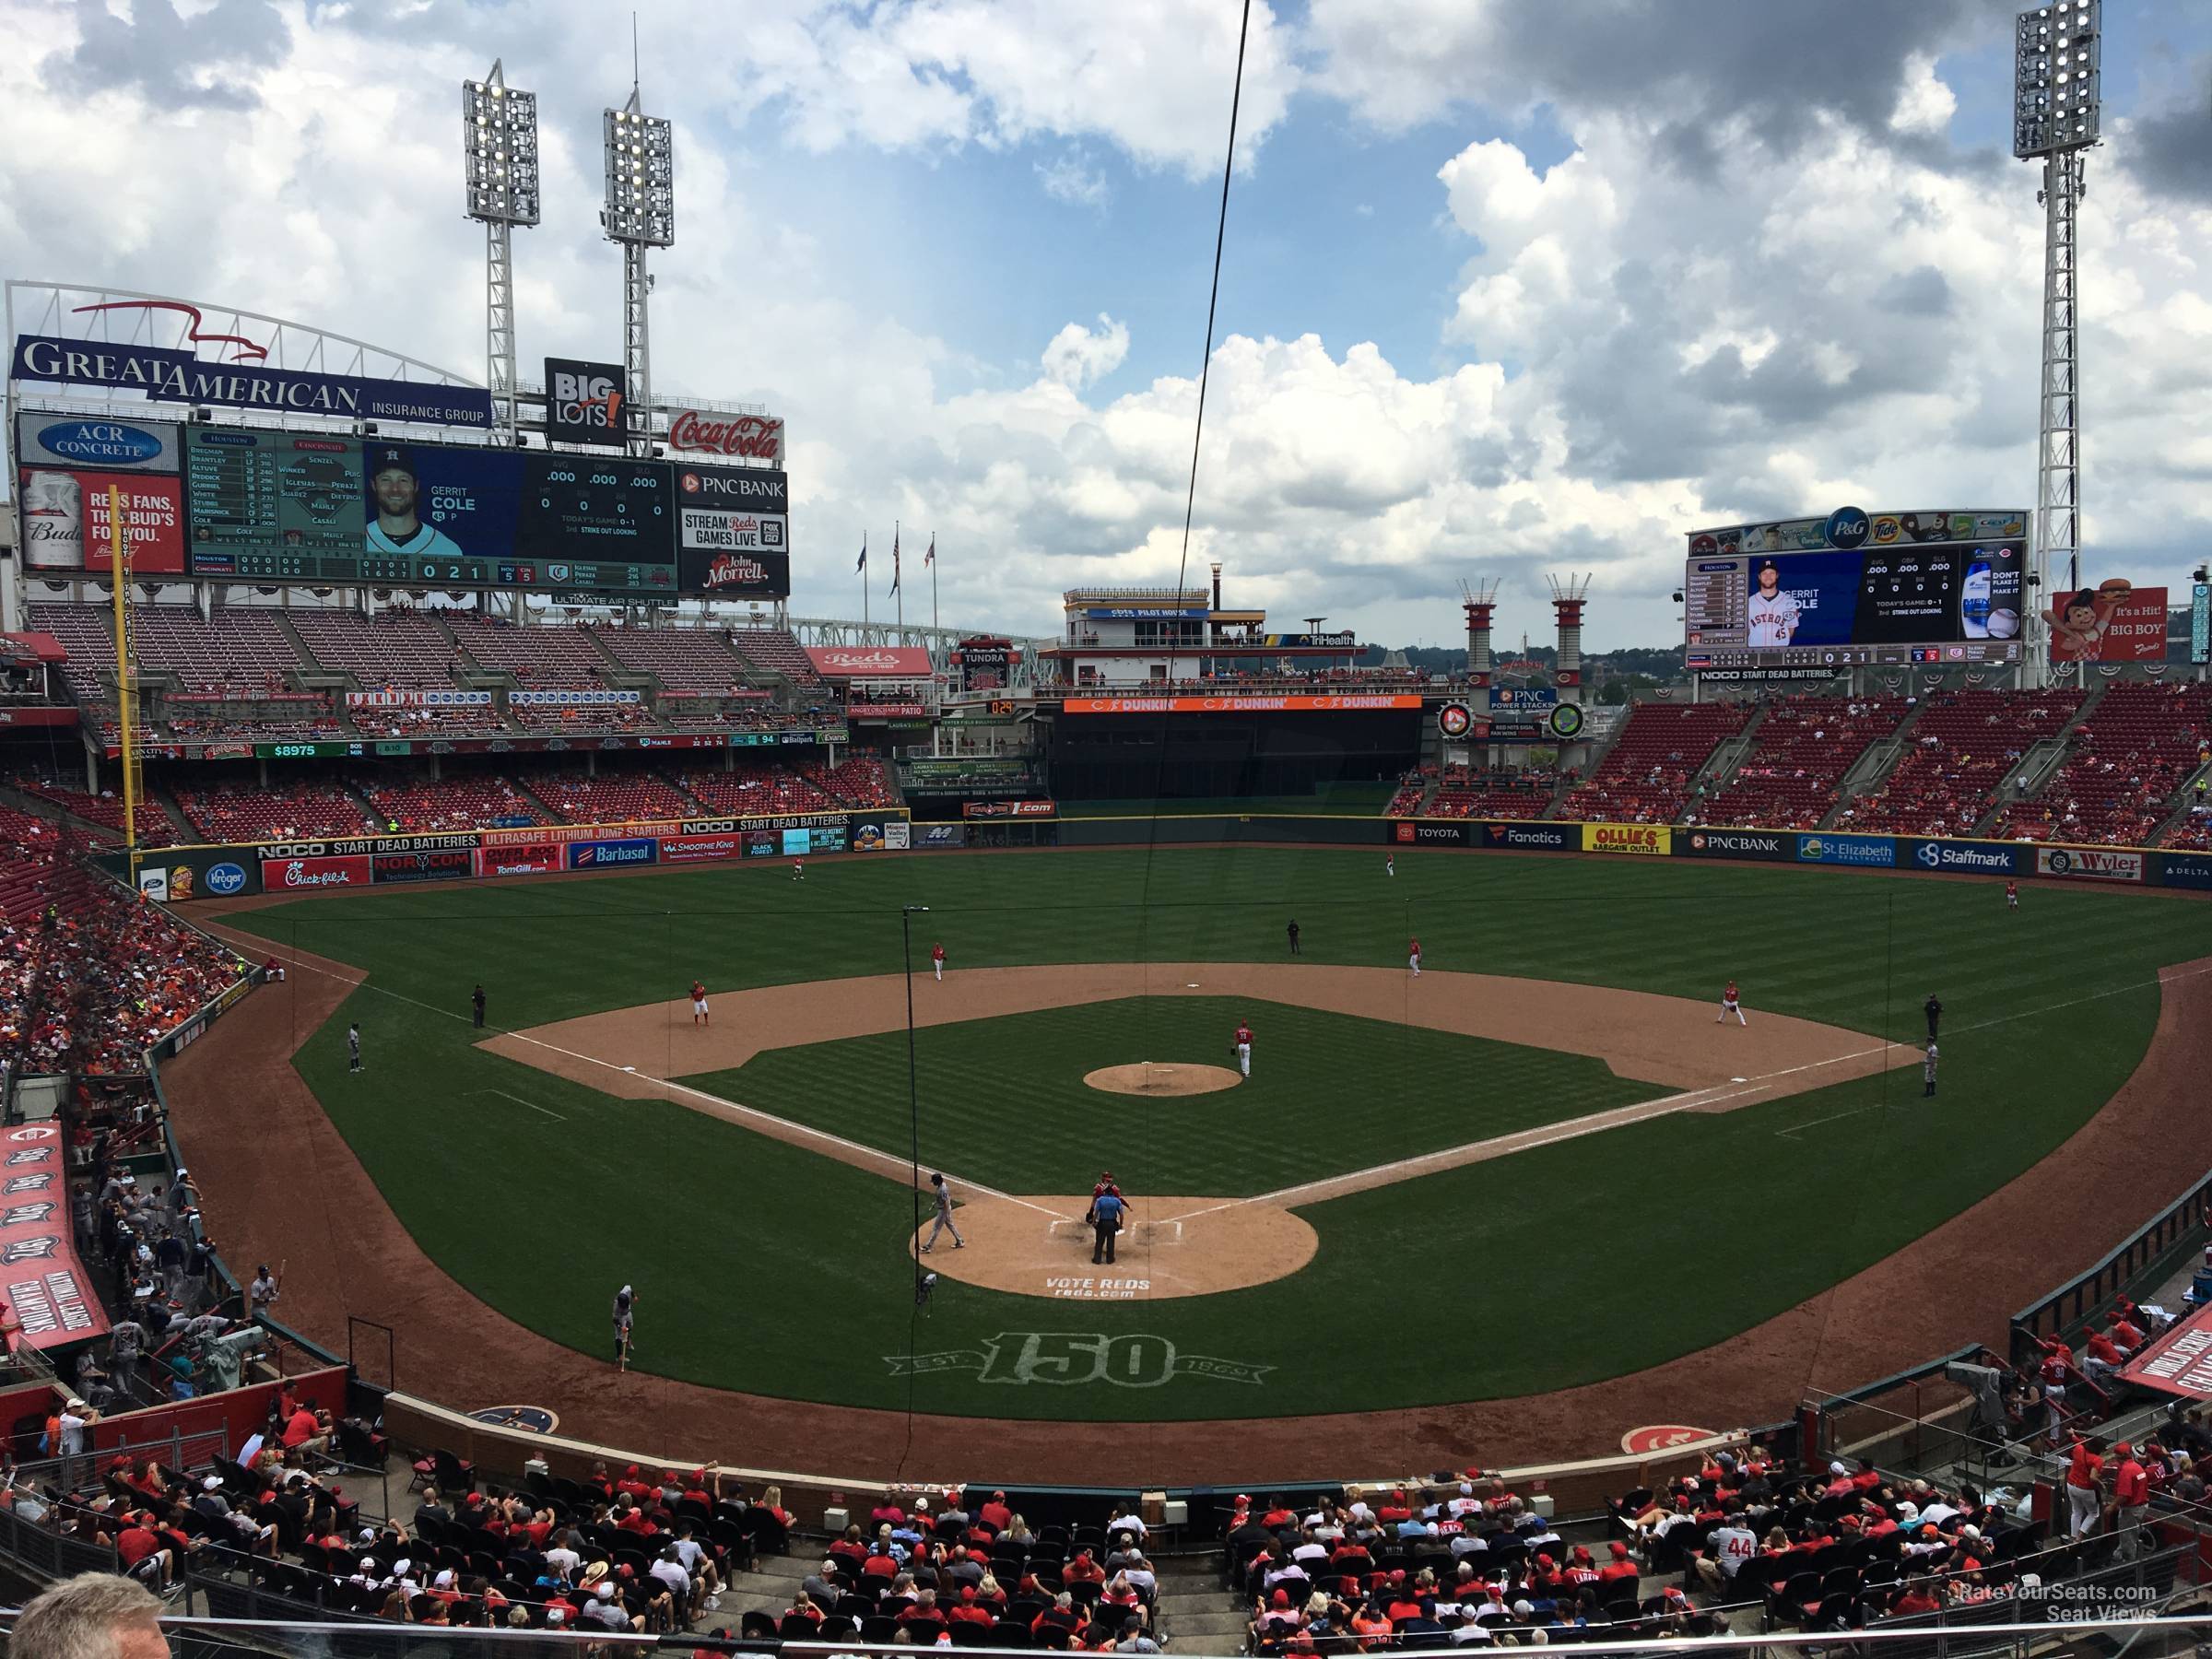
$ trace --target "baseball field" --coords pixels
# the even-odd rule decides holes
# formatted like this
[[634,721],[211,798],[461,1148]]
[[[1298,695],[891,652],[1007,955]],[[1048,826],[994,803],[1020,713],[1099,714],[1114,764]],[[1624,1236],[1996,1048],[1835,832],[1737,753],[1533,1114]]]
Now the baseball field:
[[[1830,1296],[2047,1161],[2129,1084],[2205,950],[2204,907],[2183,897],[2041,886],[2008,914],[1998,883],[1673,861],[1403,853],[1388,877],[1379,849],[1173,849],[816,860],[797,883],[783,864],[296,899],[222,918],[296,965],[174,1065],[179,1135],[217,1213],[241,1214],[255,1250],[280,1253],[287,1228],[343,1252],[351,1234],[394,1283],[450,1283],[492,1339],[511,1321],[613,1379],[608,1300],[625,1281],[640,1292],[635,1368],[650,1376],[775,1400],[1000,1419],[1199,1422],[1500,1402],[1628,1377],[1789,1324],[1810,1387],[1857,1383],[1867,1349]],[[350,1179],[331,1147],[293,1156],[282,1178],[229,1172],[253,1155],[251,1112],[214,1122],[234,1021],[290,1063],[405,1235],[333,1207]],[[966,1248],[938,1243],[926,1305],[913,1296],[914,1166],[949,1177]],[[1108,1168],[1134,1203],[1114,1267],[1093,1266],[1085,1200]],[[2100,1211],[2112,1241],[2149,1215],[2153,1185],[2115,1172]],[[1943,1002],[1938,1095],[1923,1097],[1924,999]],[[2053,1283],[2088,1241],[2053,1236],[2030,1279]],[[1936,1288],[1977,1273],[1957,1246],[1915,1268]],[[1750,1024],[1716,1021],[1720,986],[1738,982]],[[1254,1028],[1253,1075],[1237,1079],[1230,1031]],[[712,1021],[694,1023],[685,988],[710,987]],[[359,1021],[365,1068],[348,1072],[345,1028]],[[417,1248],[438,1273],[407,1280]]]

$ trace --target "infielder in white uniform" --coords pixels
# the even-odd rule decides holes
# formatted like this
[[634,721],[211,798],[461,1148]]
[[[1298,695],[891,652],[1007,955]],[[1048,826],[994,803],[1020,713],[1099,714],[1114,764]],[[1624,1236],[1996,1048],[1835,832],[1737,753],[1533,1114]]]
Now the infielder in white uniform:
[[1734,1013],[1741,1025],[1748,1025],[1741,1008],[1736,983],[1732,979],[1724,986],[1720,1013],[1716,1018],[1716,1023],[1724,1023],[1728,1015]]
[[1747,606],[1748,641],[1750,647],[1782,647],[1789,645],[1800,621],[1801,610],[1794,598],[1779,589],[1780,570],[1771,560],[1761,562]]
[[373,451],[371,487],[377,511],[366,528],[366,548],[371,552],[457,559],[464,557],[462,547],[434,526],[423,524],[418,516],[419,479],[406,450],[388,447]]
[[935,1218],[928,1240],[922,1246],[922,1253],[929,1253],[942,1232],[951,1231],[955,1250],[964,1247],[964,1241],[953,1222],[953,1207],[949,1188],[942,1173],[933,1173],[930,1180],[934,1194]]
[[1233,1035],[1232,1047],[1238,1060],[1241,1077],[1248,1078],[1251,1075],[1251,1062],[1253,1035],[1248,1024],[1241,1022]]

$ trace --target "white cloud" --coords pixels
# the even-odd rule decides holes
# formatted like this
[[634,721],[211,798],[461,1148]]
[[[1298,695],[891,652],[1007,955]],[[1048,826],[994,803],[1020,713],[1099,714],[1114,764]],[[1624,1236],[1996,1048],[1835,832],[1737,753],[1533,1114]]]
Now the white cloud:
[[1103,171],[1088,168],[1080,155],[1070,153],[1033,166],[1046,194],[1057,200],[1101,210],[1111,199],[1111,187]]
[[1936,59],[1929,53],[1914,53],[1907,59],[1903,81],[1888,124],[1893,131],[1910,134],[1936,134],[1945,131],[1956,112],[1958,100],[1952,89],[1936,75]]
[[1126,358],[1130,342],[1128,326],[1101,312],[1099,330],[1091,331],[1072,321],[1064,326],[1043,350],[1041,361],[1046,380],[1076,391],[1113,372]]

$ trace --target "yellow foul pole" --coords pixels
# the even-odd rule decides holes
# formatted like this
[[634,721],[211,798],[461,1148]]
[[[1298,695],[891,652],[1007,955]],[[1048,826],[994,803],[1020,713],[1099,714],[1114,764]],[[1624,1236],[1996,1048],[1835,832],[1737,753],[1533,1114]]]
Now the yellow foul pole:
[[123,499],[119,488],[112,484],[107,491],[111,574],[113,597],[113,629],[118,683],[127,880],[135,892],[138,885],[138,853],[135,818],[139,782],[135,748],[135,683],[129,642],[126,596],[127,559]]

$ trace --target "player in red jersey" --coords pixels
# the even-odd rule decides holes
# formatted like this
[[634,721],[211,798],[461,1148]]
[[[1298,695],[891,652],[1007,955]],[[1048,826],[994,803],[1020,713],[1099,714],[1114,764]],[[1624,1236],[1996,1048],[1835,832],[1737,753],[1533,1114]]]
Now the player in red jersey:
[[1716,1023],[1724,1023],[1729,1013],[1734,1013],[1741,1025],[1748,1025],[1742,1010],[1736,983],[1731,979],[1724,986],[1721,1006],[1721,1012],[1716,1018]]
[[702,982],[695,979],[690,987],[694,1026],[709,1024],[709,1009],[706,988]]

